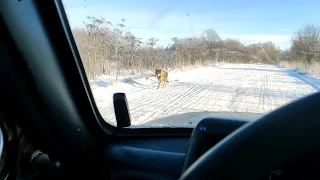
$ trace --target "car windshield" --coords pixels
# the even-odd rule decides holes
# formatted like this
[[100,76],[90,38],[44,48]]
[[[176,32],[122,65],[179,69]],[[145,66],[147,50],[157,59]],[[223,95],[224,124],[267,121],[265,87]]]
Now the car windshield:
[[320,90],[320,26],[319,15],[320,1],[312,0],[243,0],[239,1],[231,0],[181,0],[177,1],[167,0],[138,0],[118,1],[96,0],[63,0],[63,4],[88,78],[95,101],[101,115],[107,123],[116,126],[116,121],[113,104],[113,94],[117,92],[126,92],[131,118],[132,128],[143,127],[195,127],[200,120],[206,117],[220,117],[250,120],[255,120],[267,113],[293,101]]

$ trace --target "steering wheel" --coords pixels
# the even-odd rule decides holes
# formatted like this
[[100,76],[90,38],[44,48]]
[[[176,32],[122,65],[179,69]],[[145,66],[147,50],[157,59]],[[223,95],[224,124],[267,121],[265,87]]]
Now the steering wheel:
[[316,93],[286,105],[266,115],[258,120],[246,124],[236,130],[206,152],[185,171],[180,178],[180,180],[187,180],[210,179],[219,180],[224,179],[237,179],[256,180],[261,178],[268,173],[270,169],[277,167],[293,159],[320,147],[320,92]]

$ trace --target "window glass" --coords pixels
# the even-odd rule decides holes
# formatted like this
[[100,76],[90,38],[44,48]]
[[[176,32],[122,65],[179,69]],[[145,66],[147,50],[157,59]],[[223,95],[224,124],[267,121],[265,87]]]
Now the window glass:
[[105,121],[116,126],[112,97],[114,92],[126,92],[132,123],[131,128],[148,127],[194,127],[203,117],[220,117],[253,120],[288,103],[320,90],[320,40],[319,15],[320,1],[303,0],[298,1],[286,0],[244,0],[240,1],[230,0],[181,0],[177,1],[167,0],[129,0],[125,1],[87,0],[63,0],[69,22],[98,108]]

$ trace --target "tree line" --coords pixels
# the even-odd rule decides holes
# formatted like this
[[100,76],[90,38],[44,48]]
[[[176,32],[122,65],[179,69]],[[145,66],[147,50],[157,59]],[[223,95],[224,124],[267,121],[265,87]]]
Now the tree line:
[[291,48],[280,52],[281,60],[287,60],[289,61],[296,60],[307,63],[308,64],[314,62],[320,62],[320,27],[315,25],[306,25],[301,28],[295,33],[293,35],[291,38]]
[[272,42],[268,42],[245,45],[238,40],[230,38],[222,39],[214,29],[204,30],[200,37],[193,37],[181,38],[173,37],[170,44],[166,46],[157,46],[158,38],[151,38],[145,40],[135,36],[126,25],[125,19],[121,19],[118,23],[109,22],[103,18],[88,17],[84,23],[84,28],[76,28],[72,30],[79,51],[89,79],[94,79],[101,75],[115,75],[117,79],[120,75],[135,74],[154,71],[157,68],[179,68],[187,66],[209,66],[214,65],[218,62],[235,63],[253,63],[276,64],[283,60],[287,61],[297,59],[307,62],[319,61],[319,52],[320,32],[318,27],[310,25],[304,27],[291,37],[291,48],[285,51],[281,50]]

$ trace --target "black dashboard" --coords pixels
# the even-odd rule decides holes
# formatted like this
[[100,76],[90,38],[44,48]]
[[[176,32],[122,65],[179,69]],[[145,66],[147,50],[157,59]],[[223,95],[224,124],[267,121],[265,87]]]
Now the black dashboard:
[[[101,174],[108,179],[124,179],[131,176],[131,179],[178,179],[183,172],[204,153],[209,149],[214,146],[235,130],[248,122],[248,121],[222,119],[214,118],[208,118],[200,121],[190,137],[181,138],[137,138],[127,139],[129,138],[118,139],[106,146],[102,147],[104,156],[101,160]],[[262,180],[275,180],[279,179],[283,180],[302,179],[320,179],[320,175],[318,171],[320,160],[320,152],[317,150],[307,154],[303,154],[298,158],[284,164],[280,167],[274,167],[267,172]],[[106,173],[105,169],[111,170]],[[137,175],[136,170],[141,173]],[[134,167],[136,171],[131,171]],[[153,178],[155,174],[158,178]]]
[[[104,147],[98,148],[101,149],[97,153],[101,162],[94,162],[94,164],[101,165],[100,174],[107,179],[127,179],[128,176],[131,179],[176,179],[193,163],[205,152],[214,146],[231,133],[238,128],[247,123],[247,121],[221,119],[215,118],[206,118],[199,122],[197,126],[193,131],[190,138],[142,138],[138,139],[134,138],[131,139],[125,138],[123,140],[117,139],[112,143]],[[314,151],[303,155],[284,164],[280,167],[276,167],[267,172],[265,176],[262,180],[283,180],[306,179],[319,179],[320,155],[319,150]],[[20,145],[22,149],[29,150],[20,155],[29,154],[35,150],[34,148],[26,148],[26,144],[23,137]],[[33,174],[23,174],[23,178],[33,176]],[[141,173],[137,175],[137,169]],[[23,172],[19,170],[20,174]],[[28,169],[26,172],[30,172]]]
[[197,126],[194,130],[190,139],[189,146],[186,155],[185,163],[184,164],[183,171],[184,171],[193,163],[204,153],[232,132],[246,123],[248,121],[233,120],[229,120],[214,118],[206,118],[199,122]]
[[[246,123],[248,121],[232,120],[221,119],[213,118],[208,118],[201,121],[194,130],[191,137],[189,144],[188,149],[184,163],[183,172],[203,154],[212,147],[218,143],[224,138],[238,128]],[[320,164],[320,155],[319,150],[315,150],[307,154],[303,154],[298,158],[294,159],[279,167],[276,167],[267,172],[263,180],[277,180],[314,179],[320,179],[320,174],[319,170]],[[272,148],[277,148],[275,147],[269,147]],[[247,170],[250,171],[250,169]]]
[[[95,163],[100,165],[102,175],[108,179],[126,179],[126,177],[131,177],[131,179],[152,179],[176,179],[193,163],[203,154],[235,130],[247,123],[247,121],[212,118],[206,118],[199,122],[197,126],[193,131],[190,138],[149,138],[131,139],[125,138],[122,140],[117,139],[105,148],[101,147],[102,151],[96,153],[102,155],[101,162]],[[311,179],[319,179],[320,155],[319,150],[315,150],[307,154],[303,154],[298,158],[284,164],[280,167],[276,167],[267,172],[265,176],[262,180],[278,180]],[[25,149],[21,152],[20,157],[32,153],[35,149],[29,147],[24,140],[26,138],[21,138],[20,144],[20,148]],[[27,169],[19,169],[18,173],[24,177],[22,179],[34,176],[34,173],[30,174],[31,171]],[[138,175],[136,170],[132,171],[132,167],[139,170],[142,173]],[[157,178],[151,176],[158,173]],[[25,175],[24,171],[30,173]]]

